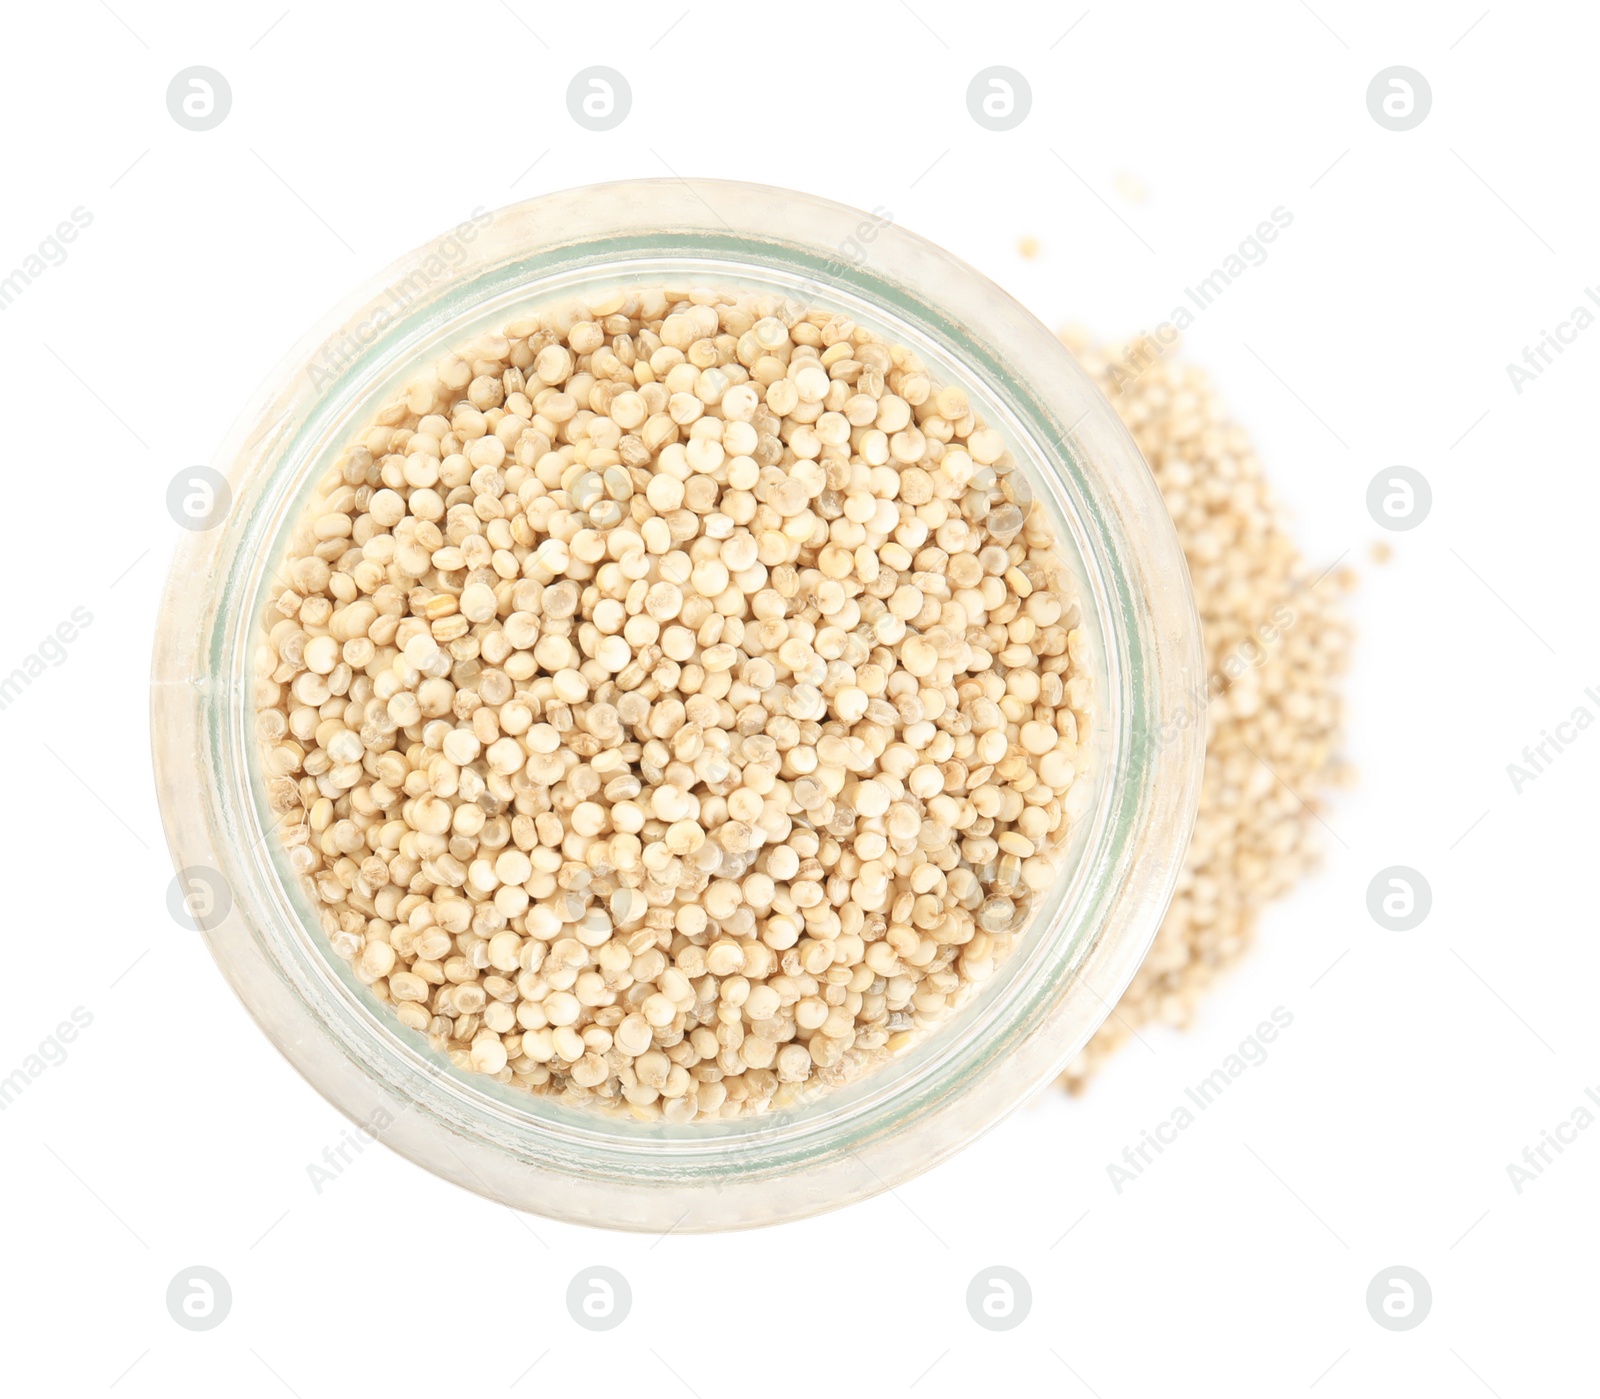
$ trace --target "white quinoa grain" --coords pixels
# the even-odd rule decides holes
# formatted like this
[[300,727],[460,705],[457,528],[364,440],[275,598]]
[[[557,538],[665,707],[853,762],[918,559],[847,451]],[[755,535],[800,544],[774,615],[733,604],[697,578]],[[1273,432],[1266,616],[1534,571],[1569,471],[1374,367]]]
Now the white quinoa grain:
[[756,295],[641,288],[561,312],[528,316],[442,360],[349,444],[293,538],[281,574],[294,584],[266,613],[257,722],[271,798],[336,949],[397,1016],[460,1067],[570,1103],[676,1122],[756,1113],[847,1081],[936,1025],[1005,957],[1036,896],[1051,887],[1088,784],[1078,781],[1094,715],[1075,598],[1049,522],[961,385],[936,383],[914,354],[849,322]]

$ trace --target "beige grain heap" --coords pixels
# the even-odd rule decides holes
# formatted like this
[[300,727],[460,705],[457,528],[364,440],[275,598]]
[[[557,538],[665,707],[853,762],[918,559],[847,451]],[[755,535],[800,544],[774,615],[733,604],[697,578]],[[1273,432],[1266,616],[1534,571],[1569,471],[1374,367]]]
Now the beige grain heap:
[[1173,903],[1146,960],[1120,1002],[1064,1077],[1069,1088],[1081,1086],[1106,1055],[1149,1021],[1183,1026],[1212,977],[1245,952],[1262,906],[1290,889],[1317,861],[1320,802],[1348,776],[1337,755],[1343,725],[1338,680],[1346,665],[1351,639],[1340,598],[1355,582],[1349,570],[1327,572],[1311,567],[1294,544],[1247,434],[1228,417],[1201,370],[1172,358],[1172,350],[1144,337],[1117,353],[1069,330],[1061,337],[1105,393],[1141,448],[1167,503],[1187,558],[1204,636],[1209,704],[1193,703],[1192,714],[1205,710],[1207,750],[1197,825]]
[[961,386],[936,384],[914,355],[842,319],[759,297],[672,287],[636,290],[518,321],[443,360],[347,448],[292,537],[258,657],[256,723],[273,808],[334,947],[401,1021],[463,1067],[542,1094],[677,1122],[745,1114],[842,1082],[935,1023],[1002,959],[1086,802],[1090,698],[1075,601],[1048,522],[1016,479],[1001,436],[977,419]]

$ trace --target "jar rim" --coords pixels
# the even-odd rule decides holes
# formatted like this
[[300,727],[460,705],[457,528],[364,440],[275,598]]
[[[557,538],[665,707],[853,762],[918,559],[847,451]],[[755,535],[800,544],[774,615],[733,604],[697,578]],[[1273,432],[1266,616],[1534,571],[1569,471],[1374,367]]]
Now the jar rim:
[[[217,528],[183,536],[170,571],[152,665],[152,731],[158,794],[176,869],[213,869],[231,892],[230,906],[203,934],[229,982],[280,1050],[336,1106],[363,1125],[384,1114],[383,1141],[436,1173],[512,1206],[578,1222],[648,1230],[715,1230],[802,1217],[886,1190],[963,1146],[1061,1070],[1111,1009],[1141,962],[1169,902],[1194,820],[1203,762],[1203,681],[1199,630],[1176,532],[1146,465],[1116,415],[1052,333],[975,270],[892,220],[798,193],[735,182],[665,179],[580,187],[483,213],[398,260],[321,321],[276,369],[217,455],[233,499]],[[763,284],[889,327],[889,335],[956,366],[999,423],[1025,475],[1072,537],[1086,612],[1093,602],[1099,626],[1103,764],[1078,854],[1023,939],[971,1003],[900,1058],[787,1113],[670,1129],[568,1108],[461,1072],[409,1038],[330,950],[281,854],[251,770],[249,663],[275,549],[341,436],[361,427],[409,369],[495,323],[509,305],[545,306],[587,285],[633,284],[671,274],[671,285]]]

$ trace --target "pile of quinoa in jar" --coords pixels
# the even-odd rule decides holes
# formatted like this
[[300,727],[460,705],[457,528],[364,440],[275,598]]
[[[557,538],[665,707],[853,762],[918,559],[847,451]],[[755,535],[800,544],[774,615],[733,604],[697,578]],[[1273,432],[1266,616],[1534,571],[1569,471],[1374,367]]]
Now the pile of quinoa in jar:
[[352,440],[294,529],[266,613],[256,672],[256,721],[267,800],[332,946],[400,1023],[464,1069],[567,1102],[682,1123],[760,1112],[849,1081],[941,1022],[1010,951],[1037,898],[1054,884],[1071,830],[1085,812],[1092,699],[1079,606],[1048,519],[960,384],[936,384],[915,354],[839,316],[740,291],[648,287],[527,316],[443,359]]

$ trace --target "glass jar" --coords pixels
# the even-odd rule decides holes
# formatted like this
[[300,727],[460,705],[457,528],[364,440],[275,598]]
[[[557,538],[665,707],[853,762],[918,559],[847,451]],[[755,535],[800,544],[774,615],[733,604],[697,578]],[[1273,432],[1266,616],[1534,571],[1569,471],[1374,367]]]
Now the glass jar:
[[[1183,554],[1150,472],[1114,414],[1052,334],[992,282],[879,211],[869,214],[798,193],[739,183],[669,179],[583,187],[484,213],[399,261],[325,320],[289,356],[233,430],[217,461],[229,484],[213,526],[185,535],[171,569],[155,646],[152,694],[154,762],[167,837],[183,884],[210,893],[203,933],[225,977],[274,1044],[329,1101],[390,1147],[444,1178],[516,1208],[584,1224],[650,1231],[710,1231],[794,1220],[884,1191],[948,1157],[1057,1075],[1111,1010],[1143,958],[1167,906],[1193,825],[1203,758],[1203,658]],[[765,1116],[672,1126],[569,1107],[458,1069],[395,1019],[333,951],[273,829],[259,772],[250,690],[263,606],[285,586],[273,575],[290,528],[341,449],[421,367],[528,310],[618,285],[747,287],[841,313],[920,354],[935,380],[966,386],[978,414],[1002,432],[1023,476],[1056,524],[1061,556],[1079,580],[1098,718],[1075,838],[1054,887],[1037,898],[1011,954],[944,1025],[851,1084]]]

